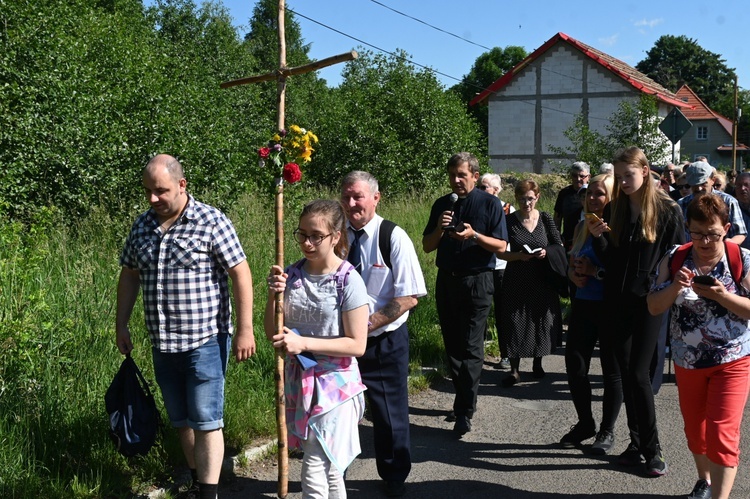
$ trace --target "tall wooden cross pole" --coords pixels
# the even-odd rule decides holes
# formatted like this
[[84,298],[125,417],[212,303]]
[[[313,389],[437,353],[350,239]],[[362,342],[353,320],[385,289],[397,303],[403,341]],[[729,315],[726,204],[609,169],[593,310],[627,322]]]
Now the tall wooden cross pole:
[[[285,129],[285,94],[287,77],[306,73],[358,58],[358,54],[353,51],[294,68],[288,68],[286,63],[285,19],[285,0],[278,0],[278,22],[279,68],[271,73],[221,83],[221,88],[228,88],[239,85],[277,80],[277,127],[279,131]],[[276,349],[276,363],[275,367],[278,461],[278,483],[277,494],[279,498],[286,498],[288,491],[288,461],[287,438],[284,392],[284,352],[280,349]],[[276,184],[275,209],[275,237],[276,265],[284,267],[284,239],[283,181],[279,178]],[[277,334],[283,333],[283,293],[275,293],[275,330]]]

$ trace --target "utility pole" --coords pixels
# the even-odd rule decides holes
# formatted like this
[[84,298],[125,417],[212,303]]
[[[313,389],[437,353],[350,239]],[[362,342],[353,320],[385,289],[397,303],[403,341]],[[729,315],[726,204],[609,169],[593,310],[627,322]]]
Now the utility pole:
[[732,136],[733,134],[732,149],[732,169],[736,175],[737,173],[736,158],[737,140],[738,126],[740,115],[740,111],[738,103],[738,78],[735,74],[734,89],[734,114]]

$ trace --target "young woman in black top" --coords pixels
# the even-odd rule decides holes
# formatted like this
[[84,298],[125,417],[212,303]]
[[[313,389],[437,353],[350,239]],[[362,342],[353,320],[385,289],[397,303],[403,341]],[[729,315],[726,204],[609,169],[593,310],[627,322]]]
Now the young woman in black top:
[[618,152],[614,159],[615,187],[614,198],[605,214],[606,223],[594,220],[587,221],[589,230],[594,237],[594,248],[607,270],[604,282],[604,297],[614,336],[616,356],[620,367],[631,442],[618,461],[622,465],[638,465],[645,459],[647,475],[662,477],[668,470],[659,442],[654,402],[649,373],[649,367],[656,348],[665,348],[656,342],[662,317],[649,315],[646,299],[659,260],[671,247],[684,241],[684,223],[681,211],[675,202],[651,180],[648,160],[642,150],[636,147],[631,147]]

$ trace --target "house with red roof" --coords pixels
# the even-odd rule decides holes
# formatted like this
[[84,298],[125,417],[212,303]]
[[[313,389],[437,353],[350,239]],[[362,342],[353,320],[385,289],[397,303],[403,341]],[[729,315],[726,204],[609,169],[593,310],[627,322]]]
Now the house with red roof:
[[[713,166],[725,165],[730,167],[732,163],[732,144],[733,140],[732,127],[732,121],[709,108],[688,85],[684,85],[675,93],[676,97],[691,106],[681,111],[693,125],[681,139],[681,150],[682,158],[693,161],[699,156],[705,156]],[[738,143],[736,148],[738,152],[750,151],[750,147]]]
[[[690,106],[668,90],[627,64],[563,33],[558,33],[473,99],[470,105],[489,105],[488,132],[490,165],[494,171],[514,170],[539,173],[548,172],[560,164],[570,164],[577,158],[563,157],[553,152],[553,147],[570,147],[570,142],[564,135],[564,131],[572,126],[577,115],[581,115],[591,129],[606,134],[605,126],[624,100],[636,103],[642,94],[653,95],[657,99],[660,117],[664,118],[675,107],[684,108]],[[653,162],[668,161],[672,153],[670,145],[663,158],[648,158]],[[679,142],[675,152],[679,158]]]

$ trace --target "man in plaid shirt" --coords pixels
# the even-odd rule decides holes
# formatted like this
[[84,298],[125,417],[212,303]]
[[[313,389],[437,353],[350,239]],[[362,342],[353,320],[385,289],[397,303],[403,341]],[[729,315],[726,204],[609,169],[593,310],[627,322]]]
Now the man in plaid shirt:
[[143,184],[151,209],[136,218],[119,259],[122,267],[117,293],[116,342],[121,353],[127,354],[133,349],[128,324],[139,290],[142,289],[146,325],[153,347],[154,369],[171,423],[178,430],[183,450],[201,498],[216,498],[224,449],[223,432],[224,382],[232,332],[228,277],[232,280],[237,320],[232,351],[237,361],[244,361],[256,352],[252,321],[252,276],[245,255],[231,222],[217,209],[197,201],[186,192],[186,182],[181,164],[169,155],[156,155],[143,170]]

